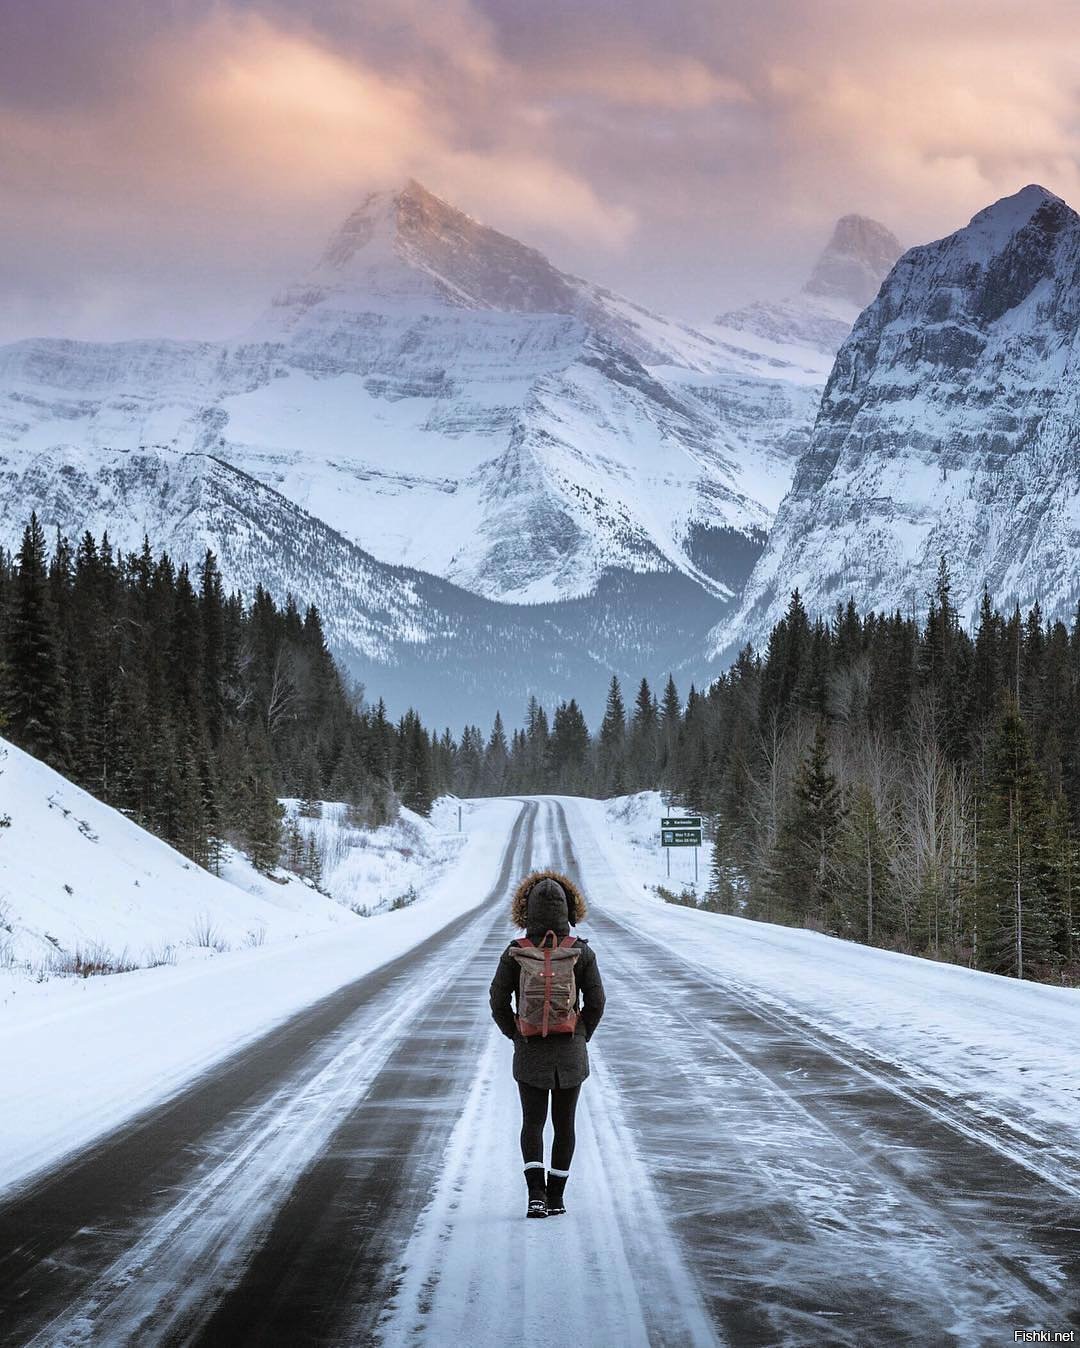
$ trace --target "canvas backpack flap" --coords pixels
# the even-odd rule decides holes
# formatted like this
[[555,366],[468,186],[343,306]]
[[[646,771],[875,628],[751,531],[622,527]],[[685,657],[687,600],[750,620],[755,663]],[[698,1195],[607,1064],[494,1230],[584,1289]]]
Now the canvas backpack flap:
[[577,990],[575,967],[581,951],[575,944],[561,944],[552,948],[517,942],[511,948],[510,953],[519,966],[519,982],[517,998],[517,1019],[519,1031],[526,1037],[574,1031],[577,1019]]

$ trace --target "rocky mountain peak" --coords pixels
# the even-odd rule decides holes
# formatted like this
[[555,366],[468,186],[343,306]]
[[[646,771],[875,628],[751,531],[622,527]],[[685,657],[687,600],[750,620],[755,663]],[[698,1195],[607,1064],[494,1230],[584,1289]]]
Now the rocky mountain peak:
[[819,258],[804,288],[806,294],[848,301],[861,309],[874,298],[883,280],[903,250],[895,235],[879,222],[859,214],[848,214],[837,220],[829,242]]
[[399,190],[372,193],[353,211],[327,245],[319,270],[319,280],[337,283],[351,278],[370,281],[372,267],[399,271],[402,264],[435,285],[443,300],[459,306],[517,312],[573,313],[579,304],[574,286],[539,251],[479,222],[410,178]]
[[1080,505],[1075,469],[1076,410],[1080,396],[1080,215],[1046,189],[1032,185],[987,207],[954,234],[905,252],[838,352],[810,440],[763,554],[744,591],[740,612],[725,622],[716,649],[764,639],[797,585],[809,611],[823,614],[852,594],[860,607],[891,613],[930,593],[942,554],[953,568],[953,596],[961,611],[975,612],[984,585],[1003,608],[1039,600],[1048,616],[1070,616],[1075,609],[1078,538],[1074,524]]
[[1029,184],[1016,193],[998,200],[976,214],[965,229],[958,232],[958,237],[964,237],[970,252],[984,256],[999,252],[1015,238],[1033,227],[1037,233],[1052,236],[1063,227],[1074,225],[1080,221],[1075,211],[1059,197],[1038,184]]

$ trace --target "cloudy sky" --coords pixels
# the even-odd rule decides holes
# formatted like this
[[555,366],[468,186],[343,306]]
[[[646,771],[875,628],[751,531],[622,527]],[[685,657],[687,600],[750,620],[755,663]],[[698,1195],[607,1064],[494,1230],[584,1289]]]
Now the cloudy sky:
[[874,215],[910,244],[945,234],[990,201],[1035,180],[1080,205],[1080,41],[1075,0],[600,0],[0,0],[0,340],[35,334],[217,336],[241,329],[282,282],[303,274],[329,232],[363,193],[414,176],[471,213],[544,249],[559,265],[690,318],[799,285],[839,213]]

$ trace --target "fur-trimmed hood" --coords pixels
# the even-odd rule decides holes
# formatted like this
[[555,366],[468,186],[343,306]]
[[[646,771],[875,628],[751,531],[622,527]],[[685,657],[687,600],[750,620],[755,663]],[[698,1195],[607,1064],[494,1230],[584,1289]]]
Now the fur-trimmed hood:
[[[561,888],[566,898],[566,916],[571,927],[581,922],[587,917],[587,907],[583,896],[575,883],[563,874],[552,870],[543,870],[530,873],[521,880],[513,894],[510,913],[511,921],[515,926],[526,930],[540,926],[547,927],[552,925],[547,917],[541,917],[535,911],[531,916],[529,910],[529,895],[544,880],[552,881]],[[552,906],[552,900],[545,898],[544,905],[549,911]],[[563,908],[560,901],[557,907]]]

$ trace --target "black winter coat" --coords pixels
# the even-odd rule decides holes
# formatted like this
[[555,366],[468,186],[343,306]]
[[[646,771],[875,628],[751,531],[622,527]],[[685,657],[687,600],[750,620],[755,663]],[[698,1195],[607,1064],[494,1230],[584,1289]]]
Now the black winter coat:
[[[503,1034],[514,1042],[513,1073],[515,1080],[541,1088],[570,1087],[581,1084],[590,1073],[586,1046],[603,1014],[605,998],[596,956],[586,940],[578,938],[577,943],[582,952],[575,966],[575,976],[582,1001],[582,1007],[575,1032],[525,1037],[518,1031],[511,998],[515,1000],[519,984],[519,966],[507,950],[502,955],[490,988],[490,1003],[493,1018]],[[544,932],[529,932],[530,939],[539,944]]]

